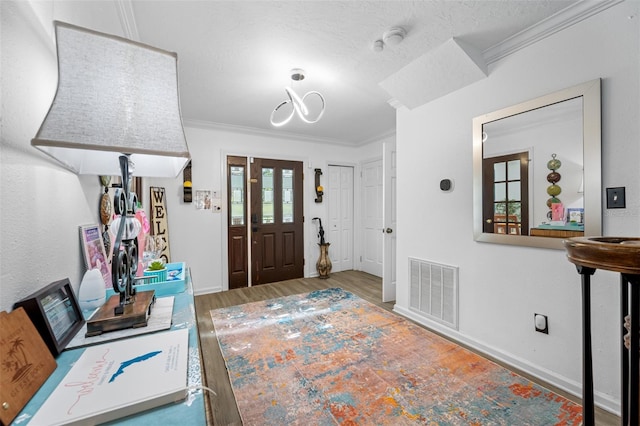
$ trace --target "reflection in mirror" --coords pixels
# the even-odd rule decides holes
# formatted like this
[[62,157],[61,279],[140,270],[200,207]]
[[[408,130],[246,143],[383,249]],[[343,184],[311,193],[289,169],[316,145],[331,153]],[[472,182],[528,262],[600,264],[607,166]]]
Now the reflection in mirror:
[[600,183],[600,80],[595,80],[476,118],[473,123],[474,127],[474,234],[477,241],[511,244],[562,249],[561,239],[586,235],[601,235]]

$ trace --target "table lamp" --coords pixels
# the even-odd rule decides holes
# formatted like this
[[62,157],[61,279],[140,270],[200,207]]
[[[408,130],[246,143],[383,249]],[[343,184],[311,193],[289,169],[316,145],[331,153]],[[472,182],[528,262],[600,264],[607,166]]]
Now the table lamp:
[[[121,176],[123,186],[116,191],[113,210],[121,216],[112,250],[112,280],[118,303],[112,308],[114,316],[126,315],[136,303],[134,283],[138,264],[137,232],[134,233],[137,196],[131,189],[131,176],[162,177],[176,177],[186,165],[190,158],[183,128],[179,101],[176,54],[116,36],[98,32],[66,23],[54,21],[58,63],[58,85],[51,107],[31,144],[77,174]],[[132,326],[125,323],[121,328]],[[112,306],[108,302],[103,308]]]

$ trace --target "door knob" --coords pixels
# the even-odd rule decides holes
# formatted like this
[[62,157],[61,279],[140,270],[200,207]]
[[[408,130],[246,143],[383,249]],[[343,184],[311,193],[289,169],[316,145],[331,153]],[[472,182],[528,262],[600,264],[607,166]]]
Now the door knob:
[[486,219],[486,223],[490,224],[491,222],[492,224],[492,219]]
[[383,231],[389,234],[393,232],[394,231],[390,228],[387,228]]

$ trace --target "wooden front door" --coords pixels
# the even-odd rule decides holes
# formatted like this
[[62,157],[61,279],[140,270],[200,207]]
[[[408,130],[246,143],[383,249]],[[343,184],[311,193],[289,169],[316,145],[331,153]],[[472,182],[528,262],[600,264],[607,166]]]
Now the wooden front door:
[[251,269],[252,285],[261,284],[303,277],[304,271],[303,206],[303,166],[301,162],[254,158],[251,162],[250,171],[251,192],[250,215],[251,249]]

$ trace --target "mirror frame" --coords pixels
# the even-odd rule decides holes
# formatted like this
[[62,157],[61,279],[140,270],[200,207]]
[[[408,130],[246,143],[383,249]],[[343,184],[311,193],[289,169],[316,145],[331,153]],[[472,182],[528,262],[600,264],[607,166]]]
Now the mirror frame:
[[562,238],[484,233],[482,223],[483,219],[482,202],[482,167],[483,153],[482,130],[484,124],[579,97],[583,98],[583,155],[584,203],[584,236],[600,236],[602,231],[601,139],[601,79],[596,79],[531,100],[473,118],[473,228],[475,241],[542,248],[563,249]]

